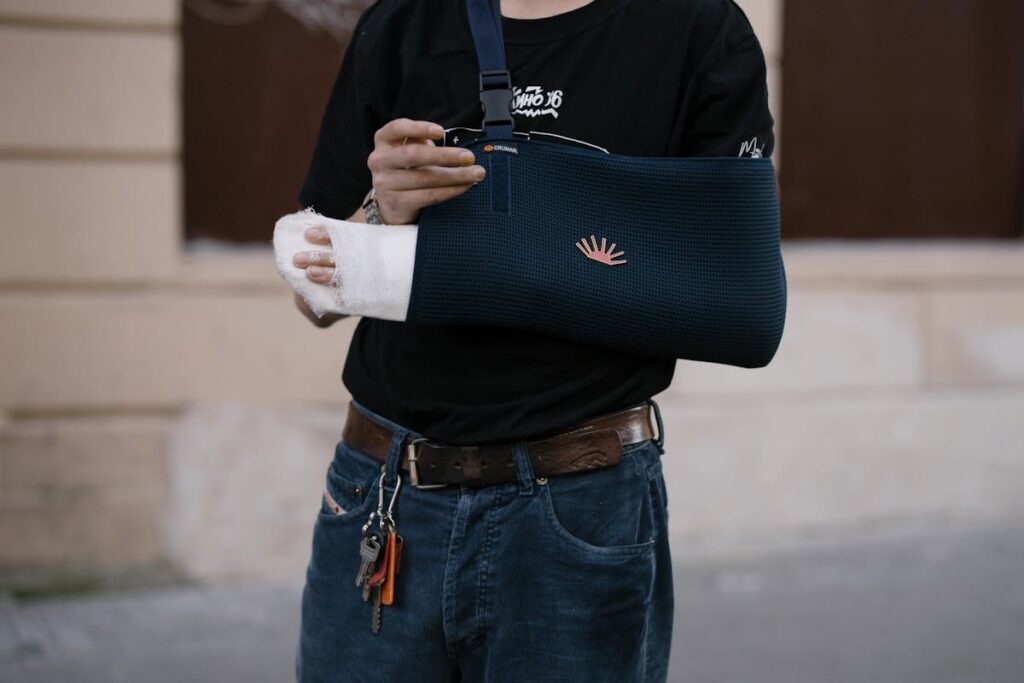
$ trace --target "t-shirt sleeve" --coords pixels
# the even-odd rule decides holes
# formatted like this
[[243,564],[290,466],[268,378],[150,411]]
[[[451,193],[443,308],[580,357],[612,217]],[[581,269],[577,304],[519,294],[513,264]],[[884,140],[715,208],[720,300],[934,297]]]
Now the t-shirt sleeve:
[[726,6],[730,8],[717,24],[710,47],[703,56],[685,91],[681,114],[684,118],[680,156],[770,156],[774,148],[773,118],[769,112],[766,63],[762,48],[748,20],[741,10],[730,2]]
[[320,214],[343,220],[352,215],[360,206],[372,183],[371,173],[367,166],[367,159],[373,148],[373,135],[386,121],[387,111],[374,84],[381,75],[369,71],[379,66],[369,50],[375,38],[366,30],[367,19],[373,11],[373,6],[360,17],[354,30],[329,97],[310,164],[298,197],[301,206],[314,208]]

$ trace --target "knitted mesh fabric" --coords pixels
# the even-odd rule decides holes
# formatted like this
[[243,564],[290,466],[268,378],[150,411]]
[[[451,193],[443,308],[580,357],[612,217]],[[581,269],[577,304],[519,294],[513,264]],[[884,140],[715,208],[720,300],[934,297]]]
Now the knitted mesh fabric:
[[[770,362],[782,338],[787,299],[785,275],[780,248],[780,222],[774,170],[770,159],[735,158],[628,157],[540,141],[477,140],[469,146],[488,170],[487,178],[462,195],[421,211],[413,284],[407,320],[422,324],[470,324],[527,329],[635,354],[705,361],[758,368]],[[591,260],[575,244],[592,235],[616,244],[626,264],[608,265]]]

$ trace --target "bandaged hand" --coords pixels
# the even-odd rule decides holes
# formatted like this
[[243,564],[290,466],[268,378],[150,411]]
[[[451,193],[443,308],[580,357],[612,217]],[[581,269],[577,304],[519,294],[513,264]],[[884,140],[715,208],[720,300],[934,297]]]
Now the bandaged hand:
[[305,268],[307,277],[313,282],[324,284],[329,284],[335,273],[335,263],[331,252],[332,244],[329,234],[324,227],[319,225],[305,229],[304,234],[305,239],[313,245],[328,246],[326,251],[317,250],[301,251],[295,254],[293,258],[293,264],[299,268]]
[[273,241],[277,268],[280,274],[306,303],[310,311],[321,320],[332,314],[355,315],[400,321],[405,319],[412,285],[418,229],[416,225],[376,225],[332,219],[308,210],[279,218],[275,227]]
[[[306,304],[302,313],[316,315],[318,325],[324,326],[336,315],[359,315],[404,321],[408,305],[416,243],[416,221],[421,209],[453,198],[465,192],[486,176],[485,168],[473,164],[476,156],[465,148],[437,146],[434,141],[443,137],[443,128],[436,123],[400,118],[385,124],[374,135],[374,149],[367,159],[380,216],[384,226],[329,219],[308,211],[283,217],[275,228],[274,243],[278,270]],[[314,248],[318,246],[330,247],[330,251]]]
[[[334,263],[330,251],[306,251],[297,253],[293,258],[293,264],[297,267],[306,269],[307,276],[311,281],[327,283],[334,274]],[[335,313],[327,313],[318,317],[310,308],[307,302],[299,292],[293,292],[295,305],[305,318],[318,327],[325,328],[348,316]],[[307,229],[305,235],[311,246],[318,245],[330,247],[331,243],[328,235],[321,227]]]

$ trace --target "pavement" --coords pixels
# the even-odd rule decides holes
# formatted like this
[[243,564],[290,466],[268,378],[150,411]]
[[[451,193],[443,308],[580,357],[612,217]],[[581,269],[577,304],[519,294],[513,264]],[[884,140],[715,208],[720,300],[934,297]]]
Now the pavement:
[[[682,544],[673,545],[677,610],[670,679],[674,683],[1024,683],[1024,526],[989,526],[856,534],[729,556],[689,555]],[[22,602],[0,598],[0,681],[44,683],[72,680],[83,683],[283,682],[291,680],[301,585],[189,586]]]

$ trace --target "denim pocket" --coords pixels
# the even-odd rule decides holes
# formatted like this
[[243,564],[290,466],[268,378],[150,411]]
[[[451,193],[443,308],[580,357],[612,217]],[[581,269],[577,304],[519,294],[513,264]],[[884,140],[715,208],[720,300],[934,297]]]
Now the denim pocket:
[[540,489],[548,524],[565,546],[589,555],[623,557],[653,553],[656,532],[655,517],[657,510],[656,492],[643,449],[654,448],[653,442],[645,442],[634,447],[624,448],[621,461],[617,465],[596,470],[554,475]]
[[339,441],[336,447],[334,457],[327,470],[321,500],[319,519],[325,523],[336,523],[349,519],[359,518],[372,501],[376,501],[375,493],[381,470],[382,464],[367,454]]

